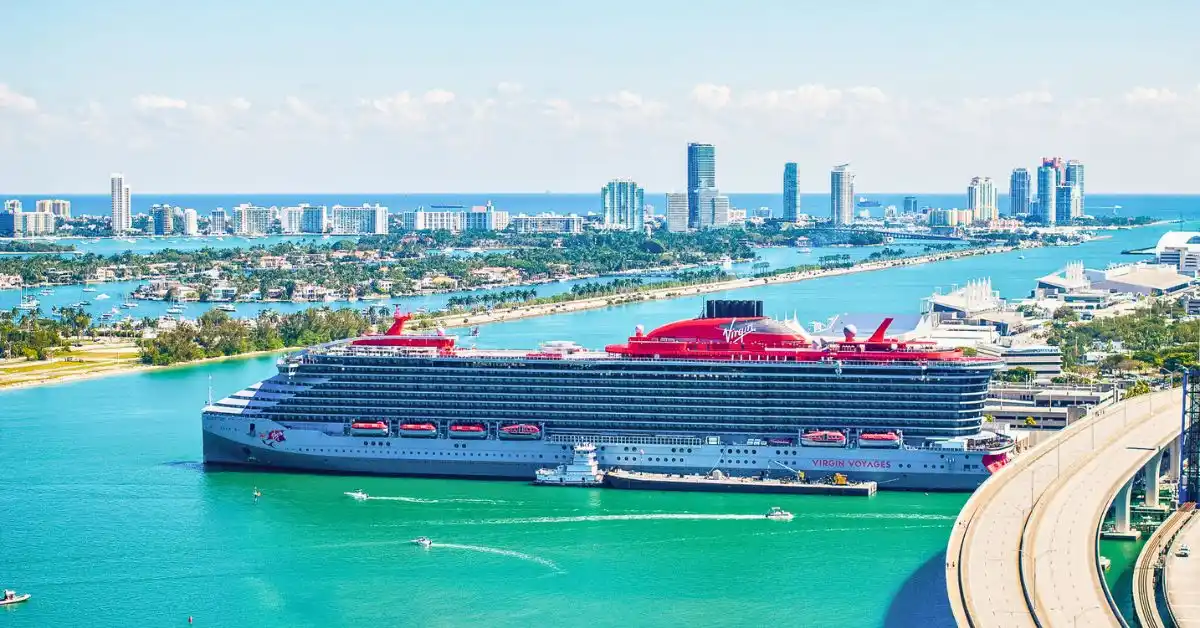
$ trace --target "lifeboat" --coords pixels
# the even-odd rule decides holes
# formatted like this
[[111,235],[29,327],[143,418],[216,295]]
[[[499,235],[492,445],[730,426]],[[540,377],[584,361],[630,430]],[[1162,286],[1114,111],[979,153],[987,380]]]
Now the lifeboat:
[[814,431],[805,433],[801,439],[801,443],[806,446],[829,447],[845,447],[847,443],[846,435],[838,431],[826,430]]
[[401,424],[399,428],[400,435],[406,437],[424,437],[428,438],[437,436],[437,427],[431,423],[420,423],[416,424]]
[[538,426],[529,424],[517,424],[500,427],[499,438],[511,440],[535,440],[541,438],[541,431]]
[[769,445],[776,446],[793,446],[795,441],[791,438],[771,438],[767,441]]
[[449,427],[449,435],[451,438],[466,439],[481,439],[487,437],[487,427],[481,424],[456,424]]
[[859,435],[859,447],[866,448],[896,448],[900,447],[902,440],[899,435],[894,432],[865,432]]
[[390,432],[387,422],[378,421],[376,422],[353,422],[351,425],[351,434],[355,436],[388,436]]

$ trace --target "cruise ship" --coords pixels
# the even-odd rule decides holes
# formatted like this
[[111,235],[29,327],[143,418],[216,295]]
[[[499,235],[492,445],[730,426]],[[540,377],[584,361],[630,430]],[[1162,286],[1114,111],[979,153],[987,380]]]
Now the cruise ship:
[[764,317],[762,301],[711,300],[698,318],[668,323],[648,333],[639,325],[628,340],[596,352],[565,341],[548,342],[535,350],[492,350],[460,347],[452,335],[404,333],[409,315],[398,312],[386,333],[320,345],[280,358],[277,374],[221,400],[208,402],[202,413],[204,459],[207,464],[319,472],[391,475],[533,479],[538,469],[570,462],[576,444],[592,444],[600,467],[662,473],[706,474],[716,468],[729,475],[778,477],[802,472],[813,481],[839,472],[857,481],[875,481],[884,490],[973,490],[1009,459],[1014,444],[1010,436],[985,430],[982,413],[990,377],[1001,364],[998,359],[964,356],[960,350],[888,337],[889,318],[866,338],[847,325],[836,338],[816,336],[797,323]]

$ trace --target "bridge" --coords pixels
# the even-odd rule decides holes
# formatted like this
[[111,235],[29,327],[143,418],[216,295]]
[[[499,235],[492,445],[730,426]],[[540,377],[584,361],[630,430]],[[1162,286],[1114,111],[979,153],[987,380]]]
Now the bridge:
[[1111,503],[1116,505],[1115,534],[1132,536],[1129,513],[1133,477],[1143,471],[1147,485],[1147,502],[1156,502],[1164,453],[1176,449],[1181,423],[1182,395],[1176,389],[1130,398],[1080,420],[1000,470],[972,495],[957,519],[948,545],[946,567],[948,592],[955,619],[960,626],[985,627],[1127,626],[1105,584],[1098,554],[1101,522]]

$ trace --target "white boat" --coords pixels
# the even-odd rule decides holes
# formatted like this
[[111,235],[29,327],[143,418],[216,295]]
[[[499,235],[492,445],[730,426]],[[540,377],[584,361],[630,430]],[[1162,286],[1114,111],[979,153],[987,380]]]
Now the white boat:
[[24,602],[31,598],[31,594],[18,594],[11,590],[5,590],[2,598],[0,598],[0,606],[15,604]]
[[84,287],[81,292],[96,292],[97,290],[96,288],[92,287]]
[[791,513],[784,510],[776,506],[771,508],[765,516],[765,518],[772,520],[791,521],[795,516]]
[[96,300],[103,300],[111,298],[106,294],[100,294],[95,297]]
[[432,541],[426,537],[419,537],[411,541],[413,543],[419,545],[424,548],[428,548],[432,546]]
[[48,289],[43,289],[39,291],[39,295],[44,296],[49,296],[53,294],[53,290],[46,288]]
[[37,309],[39,305],[39,301],[31,296],[27,295],[22,298],[17,308],[18,310],[29,311]]
[[360,489],[353,491],[344,493],[345,495],[353,498],[358,501],[365,501],[369,499],[369,495]]
[[542,485],[567,486],[598,486],[602,484],[604,475],[599,469],[593,444],[584,443],[574,446],[574,458],[570,463],[551,468],[538,469],[535,473],[535,484]]
[[177,305],[167,308],[166,312],[170,314],[182,314],[185,310],[184,306]]
[[720,264],[722,269],[732,269],[733,265],[733,261],[731,257],[727,256],[722,256],[720,259]]
[[231,304],[222,304],[217,306],[218,310],[226,312],[235,312],[237,311],[235,306]]
[[121,307],[127,309],[138,308],[138,303],[131,301],[125,301]]

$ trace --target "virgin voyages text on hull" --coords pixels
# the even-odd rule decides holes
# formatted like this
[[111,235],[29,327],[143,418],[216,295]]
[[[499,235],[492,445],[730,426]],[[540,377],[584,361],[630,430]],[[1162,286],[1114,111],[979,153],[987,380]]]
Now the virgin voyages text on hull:
[[878,482],[881,489],[972,490],[1008,460],[1012,439],[982,430],[982,410],[996,360],[963,356],[960,351],[886,337],[889,318],[867,339],[849,325],[838,339],[816,338],[794,322],[766,318],[759,301],[708,301],[703,317],[666,324],[597,353],[566,342],[548,342],[536,351],[459,349],[453,336],[402,333],[408,316],[399,313],[387,333],[314,347],[280,359],[278,374],[205,407],[203,414],[204,458],[207,463],[330,472],[532,479],[538,469],[571,460],[575,443],[593,443],[601,467],[661,473],[705,474],[716,468],[730,475],[787,475],[801,471],[815,479],[840,471],[855,480]]

